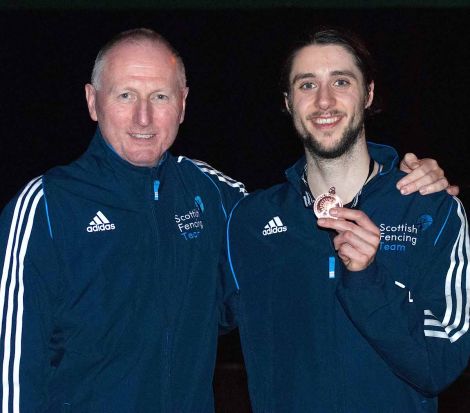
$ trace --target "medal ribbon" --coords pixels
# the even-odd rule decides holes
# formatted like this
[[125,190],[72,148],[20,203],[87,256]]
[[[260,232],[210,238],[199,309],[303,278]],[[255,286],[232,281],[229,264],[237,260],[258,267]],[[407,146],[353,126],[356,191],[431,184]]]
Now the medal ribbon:
[[[312,193],[308,184],[307,177],[307,164],[305,164],[302,176],[301,175],[301,180],[303,188],[303,194],[302,196],[305,208],[312,208],[315,201],[315,198]],[[361,188],[350,203],[343,206],[350,208],[357,208],[359,201],[359,197],[361,193],[363,188],[371,176],[373,172],[375,163],[371,157],[370,160],[368,174]]]

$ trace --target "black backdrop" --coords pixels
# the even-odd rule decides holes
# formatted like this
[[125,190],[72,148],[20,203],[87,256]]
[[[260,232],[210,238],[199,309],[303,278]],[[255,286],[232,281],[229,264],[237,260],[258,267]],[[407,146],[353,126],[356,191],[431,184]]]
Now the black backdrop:
[[[29,180],[54,165],[66,163],[77,157],[86,147],[95,127],[89,119],[85,103],[83,85],[88,81],[94,58],[99,47],[115,33],[130,28],[144,26],[154,28],[168,38],[182,54],[186,65],[190,89],[186,118],[172,152],[204,160],[245,183],[250,190],[268,186],[282,179],[284,170],[301,154],[301,148],[292,132],[289,119],[281,112],[282,100],[278,85],[279,72],[286,50],[297,36],[318,25],[330,24],[348,27],[366,39],[378,62],[379,74],[375,92],[383,98],[385,112],[367,123],[368,139],[394,145],[402,155],[406,150],[437,158],[451,179],[462,186],[461,198],[467,203],[470,181],[468,169],[470,146],[467,130],[469,88],[469,9],[300,9],[278,8],[255,10],[125,10],[120,11],[4,10],[0,12],[1,78],[0,121],[0,208]],[[219,359],[216,387],[221,412],[244,412],[243,374],[236,335],[224,339]],[[469,384],[461,379],[445,399],[452,412],[470,411],[469,405],[463,407],[463,395],[468,394]]]

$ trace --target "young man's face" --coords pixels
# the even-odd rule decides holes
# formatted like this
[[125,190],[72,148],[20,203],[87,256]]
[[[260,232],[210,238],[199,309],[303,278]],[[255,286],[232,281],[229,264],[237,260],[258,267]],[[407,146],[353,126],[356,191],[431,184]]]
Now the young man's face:
[[86,85],[86,96],[91,119],[97,120],[104,138],[123,159],[137,166],[151,167],[156,165],[164,152],[172,145],[176,137],[180,123],[183,121],[187,89],[183,84],[181,69],[174,55],[164,46],[145,42],[140,44],[124,43],[116,46],[106,55],[97,90],[91,84]]
[[351,53],[341,46],[335,45],[311,45],[303,48],[299,51],[294,59],[289,79],[290,85],[290,96],[286,97],[286,104],[293,117],[294,125],[305,145],[312,155],[324,158],[336,158],[347,152],[364,133],[363,125],[364,111],[372,102],[373,96],[373,82],[369,86],[369,91],[367,95],[362,74],[357,66]]

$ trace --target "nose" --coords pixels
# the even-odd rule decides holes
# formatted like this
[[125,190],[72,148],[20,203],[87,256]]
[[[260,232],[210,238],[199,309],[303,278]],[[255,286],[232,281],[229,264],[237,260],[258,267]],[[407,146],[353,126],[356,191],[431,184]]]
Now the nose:
[[336,102],[335,98],[334,93],[328,85],[323,85],[318,88],[318,90],[316,96],[316,102],[317,107],[323,110],[325,110],[329,109],[334,106]]
[[134,114],[135,120],[136,123],[141,126],[147,126],[150,124],[152,116],[152,108],[151,103],[146,100],[139,100],[136,105]]

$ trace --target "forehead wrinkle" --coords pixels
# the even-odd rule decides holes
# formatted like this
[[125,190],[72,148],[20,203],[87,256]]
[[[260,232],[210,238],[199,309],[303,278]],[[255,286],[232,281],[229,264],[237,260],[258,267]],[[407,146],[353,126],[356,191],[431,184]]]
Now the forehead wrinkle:
[[162,56],[158,58],[159,62],[159,66],[155,67],[155,61],[158,59],[153,56],[143,54],[139,56],[134,56],[131,58],[124,54],[120,55],[110,56],[109,60],[107,60],[107,66],[104,71],[110,71],[113,69],[120,73],[124,72],[125,73],[129,70],[149,71],[151,73],[158,73],[164,67],[172,68],[174,65],[167,56]]

